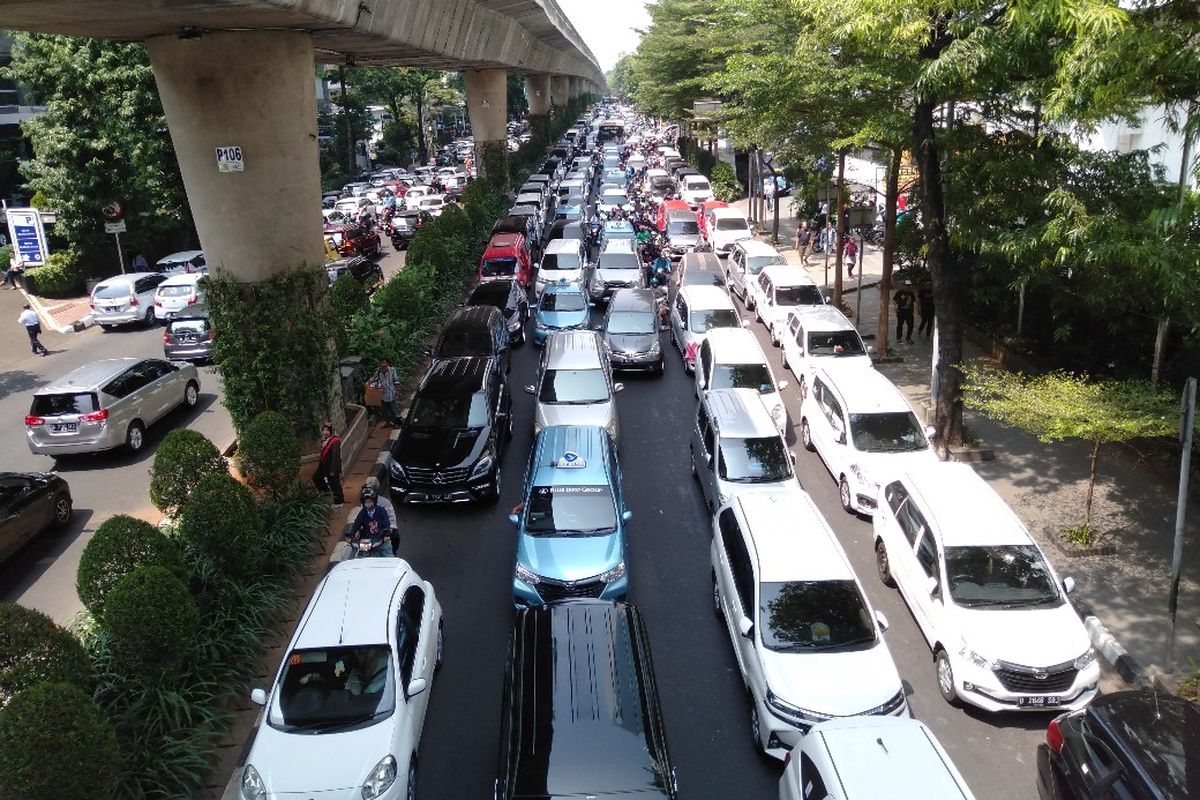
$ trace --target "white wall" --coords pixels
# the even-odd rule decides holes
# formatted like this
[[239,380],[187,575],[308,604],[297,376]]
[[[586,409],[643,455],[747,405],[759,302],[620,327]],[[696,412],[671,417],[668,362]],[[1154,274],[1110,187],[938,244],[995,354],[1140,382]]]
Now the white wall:
[[[1131,125],[1123,121],[1107,123],[1101,126],[1093,133],[1078,139],[1079,145],[1086,149],[1115,151],[1125,153],[1138,149],[1150,150],[1157,147],[1150,155],[1151,162],[1163,167],[1166,180],[1172,183],[1178,183],[1182,154],[1182,136],[1168,129],[1165,109],[1161,106],[1144,108],[1136,125]],[[1200,188],[1194,174],[1191,181],[1192,189]],[[1196,143],[1193,142],[1192,158],[1196,158]]]

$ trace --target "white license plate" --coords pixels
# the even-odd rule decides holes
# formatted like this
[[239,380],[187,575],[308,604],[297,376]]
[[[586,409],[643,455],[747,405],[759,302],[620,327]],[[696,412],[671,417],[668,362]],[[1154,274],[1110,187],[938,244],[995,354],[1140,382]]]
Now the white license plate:
[[1055,707],[1061,705],[1061,698],[1057,696],[1023,696],[1018,698],[1018,706],[1030,708],[1047,707]]
[[65,423],[52,423],[51,428],[52,432],[77,432],[77,422],[67,422]]

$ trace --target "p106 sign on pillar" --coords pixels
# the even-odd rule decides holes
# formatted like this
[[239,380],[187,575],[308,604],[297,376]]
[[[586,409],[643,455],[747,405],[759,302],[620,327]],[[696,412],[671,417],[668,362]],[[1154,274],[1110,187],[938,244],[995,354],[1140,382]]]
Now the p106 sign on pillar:
[[219,172],[239,172],[244,171],[244,164],[242,148],[239,146],[225,146],[216,148],[216,157]]

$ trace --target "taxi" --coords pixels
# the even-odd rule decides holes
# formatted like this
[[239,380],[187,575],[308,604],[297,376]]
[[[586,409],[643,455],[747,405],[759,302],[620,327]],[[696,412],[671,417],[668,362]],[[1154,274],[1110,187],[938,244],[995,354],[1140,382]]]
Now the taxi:
[[616,448],[609,434],[599,426],[550,426],[541,431],[534,442],[521,503],[508,518],[518,531],[513,581],[513,599],[517,609],[577,598],[624,599],[628,592],[626,526],[633,514],[626,509]]
[[547,284],[538,300],[534,317],[534,344],[541,347],[551,333],[557,330],[570,330],[587,328],[589,321],[590,301],[579,283],[569,281],[565,278],[553,283]]

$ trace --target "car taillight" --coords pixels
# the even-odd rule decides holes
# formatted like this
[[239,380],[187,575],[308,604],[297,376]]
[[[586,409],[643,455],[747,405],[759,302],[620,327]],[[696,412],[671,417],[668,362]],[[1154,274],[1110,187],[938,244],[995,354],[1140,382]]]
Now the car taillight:
[[163,344],[170,344],[170,334],[164,329],[163,338]]
[[199,296],[192,294],[187,302],[188,305],[196,304],[198,301],[198,297]]
[[1048,747],[1057,754],[1061,754],[1064,744],[1064,738],[1058,722],[1058,720],[1052,720],[1048,726],[1046,734],[1046,742]]
[[46,420],[42,417],[33,415],[25,415],[25,424],[28,426],[40,426],[44,424]]
[[108,409],[100,409],[100,410],[86,414],[80,415],[79,420],[84,422],[103,421],[108,418]]
[[[162,307],[162,301],[156,298],[154,301],[154,305],[157,307]],[[136,297],[134,300],[136,301]]]
[[140,304],[136,296],[131,296],[130,298],[129,305],[132,307],[136,307]]

